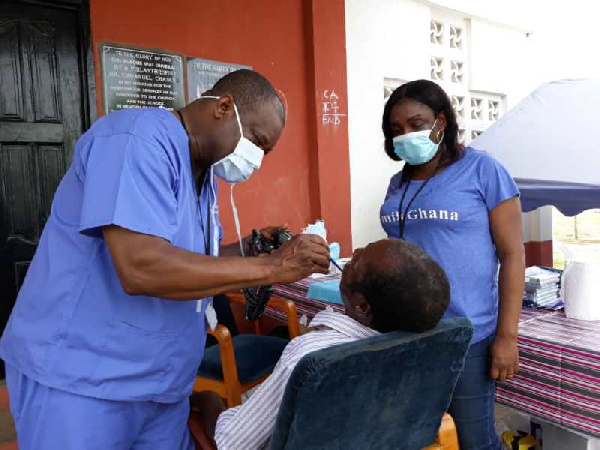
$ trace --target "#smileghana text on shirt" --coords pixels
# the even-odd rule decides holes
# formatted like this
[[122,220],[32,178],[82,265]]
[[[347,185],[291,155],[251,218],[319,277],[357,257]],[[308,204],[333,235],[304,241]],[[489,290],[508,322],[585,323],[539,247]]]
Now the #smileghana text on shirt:
[[[430,210],[418,208],[419,209],[413,209],[406,213],[406,220],[430,220],[459,221],[459,214],[455,211],[440,210],[430,209]],[[395,211],[390,214],[381,216],[382,223],[394,223],[399,221],[400,215],[398,211]]]

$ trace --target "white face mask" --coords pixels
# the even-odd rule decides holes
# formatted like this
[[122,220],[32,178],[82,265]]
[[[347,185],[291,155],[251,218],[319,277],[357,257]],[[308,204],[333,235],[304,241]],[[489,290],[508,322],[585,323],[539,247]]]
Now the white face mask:
[[[263,150],[243,136],[243,131],[237,106],[234,103],[234,109],[240,132],[240,138],[233,152],[217,162],[213,166],[214,174],[225,181],[233,184],[242,182],[247,180],[256,170],[260,168],[264,154]],[[212,96],[205,96],[201,98],[213,98],[217,99],[220,97]]]

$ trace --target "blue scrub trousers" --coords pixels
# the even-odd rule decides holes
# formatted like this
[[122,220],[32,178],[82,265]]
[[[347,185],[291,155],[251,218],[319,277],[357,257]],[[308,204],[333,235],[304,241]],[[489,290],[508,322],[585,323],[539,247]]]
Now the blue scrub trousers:
[[459,440],[460,450],[501,450],[502,446],[495,431],[495,394],[496,386],[495,381],[489,377],[489,358],[490,348],[495,336],[494,334],[478,343],[471,345],[465,360],[465,365],[459,377],[450,406],[449,411],[456,424]]
[[194,450],[195,447],[187,425],[190,401],[186,398],[179,403],[165,404],[148,401],[136,402],[103,400],[78,395],[47,387],[32,380],[7,364],[6,371],[6,381],[9,395],[10,409],[15,421],[19,450]]

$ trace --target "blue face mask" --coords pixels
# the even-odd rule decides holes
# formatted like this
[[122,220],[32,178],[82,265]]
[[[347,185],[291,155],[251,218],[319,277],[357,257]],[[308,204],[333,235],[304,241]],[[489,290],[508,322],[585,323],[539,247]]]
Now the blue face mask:
[[[432,160],[438,150],[439,144],[432,141],[430,137],[433,129],[413,132],[402,135],[396,136],[393,140],[394,151],[396,155],[410,165],[422,165]],[[439,141],[441,142],[443,138],[443,134]]]

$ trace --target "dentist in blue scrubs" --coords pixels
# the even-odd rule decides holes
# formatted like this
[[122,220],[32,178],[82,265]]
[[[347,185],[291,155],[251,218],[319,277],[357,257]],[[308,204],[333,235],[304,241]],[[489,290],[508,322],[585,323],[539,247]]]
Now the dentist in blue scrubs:
[[327,245],[317,236],[299,236],[267,258],[240,258],[237,244],[221,249],[215,176],[231,183],[242,182],[260,167],[263,156],[271,151],[281,135],[285,120],[285,107],[269,82],[255,71],[242,70],[227,75],[202,97],[174,114],[164,109],[132,109],[110,114],[97,121],[77,142],[73,160],[55,195],[50,216],[0,344],[0,356],[5,361],[11,412],[14,416],[20,450],[150,450],[193,449],[187,423],[190,395],[196,372],[202,358],[213,295],[252,286],[294,282],[314,272],[326,273],[329,265]]

